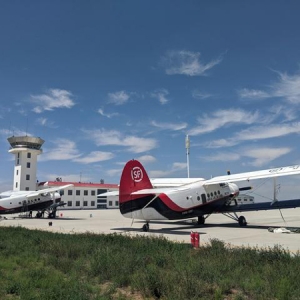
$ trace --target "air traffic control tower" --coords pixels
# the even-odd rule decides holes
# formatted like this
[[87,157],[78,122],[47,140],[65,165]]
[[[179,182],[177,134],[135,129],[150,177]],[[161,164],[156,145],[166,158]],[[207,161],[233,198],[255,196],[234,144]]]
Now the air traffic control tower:
[[11,146],[9,152],[15,155],[14,180],[13,187],[13,191],[31,190],[33,191],[37,189],[37,179],[36,175],[37,167],[37,156],[42,153],[41,147],[45,141],[38,137],[25,136],[21,136],[17,137],[13,136],[7,139]]

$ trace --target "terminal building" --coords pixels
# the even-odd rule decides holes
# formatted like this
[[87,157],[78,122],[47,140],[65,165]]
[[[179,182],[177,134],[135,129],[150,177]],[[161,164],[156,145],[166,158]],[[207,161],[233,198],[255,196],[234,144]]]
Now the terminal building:
[[94,209],[117,208],[119,207],[118,196],[105,197],[101,197],[101,193],[118,190],[118,184],[92,183],[70,182],[63,182],[58,178],[54,181],[38,182],[36,174],[37,174],[37,156],[42,154],[42,147],[44,140],[38,137],[25,136],[11,137],[7,139],[10,144],[9,154],[10,153],[14,154],[15,158],[14,163],[14,170],[13,191],[31,191],[51,187],[62,186],[68,184],[73,184],[73,187],[61,191],[61,201],[66,203],[63,209]]

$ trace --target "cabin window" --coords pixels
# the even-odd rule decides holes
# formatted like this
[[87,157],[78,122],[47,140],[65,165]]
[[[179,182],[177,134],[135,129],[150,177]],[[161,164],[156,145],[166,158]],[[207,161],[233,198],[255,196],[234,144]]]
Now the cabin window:
[[200,201],[200,196],[197,196],[197,200]]
[[220,191],[218,189],[218,195],[220,195]]
[[216,190],[214,193],[215,197],[217,194]]
[[205,194],[201,194],[202,202],[204,205],[206,202],[206,195]]

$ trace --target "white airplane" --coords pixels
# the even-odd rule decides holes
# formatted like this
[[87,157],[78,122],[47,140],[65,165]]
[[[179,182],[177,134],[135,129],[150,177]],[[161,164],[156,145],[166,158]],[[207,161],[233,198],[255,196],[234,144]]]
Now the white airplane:
[[60,203],[61,195],[57,191],[65,189],[69,187],[73,186],[73,184],[69,184],[64,186],[52,188],[48,188],[35,191],[21,191],[13,192],[15,191],[4,192],[0,194],[0,214],[11,214],[16,213],[37,211],[36,217],[40,218],[46,210],[49,213],[48,218],[55,218],[56,212],[57,207],[63,205],[63,203]]
[[[144,168],[140,162],[136,160],[131,160],[126,163],[121,176],[119,190],[119,204],[122,215],[127,218],[145,220],[146,224],[143,227],[144,232],[149,230],[149,222],[152,220],[169,220],[184,219],[198,217],[198,224],[204,224],[206,218],[213,213],[221,213],[237,221],[240,226],[246,226],[247,222],[244,216],[238,217],[236,213],[242,211],[264,210],[284,208],[300,207],[300,200],[289,200],[237,205],[236,198],[241,190],[248,190],[252,187],[239,188],[234,182],[243,181],[248,181],[256,179],[286,176],[300,174],[300,165],[284,167],[245,173],[215,177],[207,180],[201,178],[195,179],[184,179],[185,183],[180,184],[181,180],[166,179],[162,180],[150,180]],[[113,194],[111,191],[101,196],[108,196]],[[153,184],[163,187],[159,187],[154,188]],[[164,187],[170,185],[172,187]]]

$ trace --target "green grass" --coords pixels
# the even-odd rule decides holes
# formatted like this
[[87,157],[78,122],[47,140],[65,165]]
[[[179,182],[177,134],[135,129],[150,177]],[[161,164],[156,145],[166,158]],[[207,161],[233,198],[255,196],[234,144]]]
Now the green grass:
[[300,254],[292,255],[281,247],[263,249],[233,248],[218,240],[211,240],[210,245],[203,246],[198,250],[192,249],[189,245],[171,242],[163,238],[143,237],[131,237],[115,234],[107,235],[85,234],[73,234],[69,235],[31,230],[20,228],[0,228],[0,299],[64,299],[80,300],[89,299],[235,299],[300,299]]

